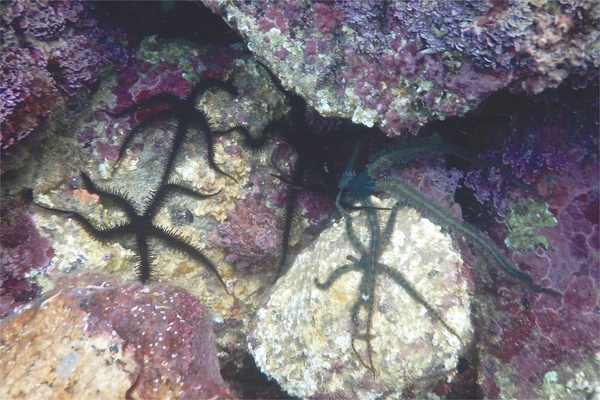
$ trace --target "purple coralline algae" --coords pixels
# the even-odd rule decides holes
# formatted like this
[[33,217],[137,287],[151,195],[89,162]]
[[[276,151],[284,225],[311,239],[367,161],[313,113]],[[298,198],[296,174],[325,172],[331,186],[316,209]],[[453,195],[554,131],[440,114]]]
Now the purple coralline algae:
[[[93,5],[77,1],[53,1],[41,0],[31,1],[16,0],[3,3],[2,18],[2,37],[1,48],[3,55],[0,101],[1,144],[3,157],[12,154],[16,150],[8,148],[36,131],[50,113],[83,88],[97,80],[101,67],[110,63],[118,69],[127,63],[127,55],[121,42],[122,34],[117,30],[105,31],[97,26],[97,22],[89,11]],[[30,140],[27,146],[35,145],[38,141]]]
[[286,87],[300,94],[323,115],[345,117],[369,126],[378,125],[390,136],[400,135],[407,130],[414,133],[427,121],[463,114],[494,92],[504,88],[536,95],[546,88],[556,87],[570,74],[580,76],[578,86],[597,76],[599,55],[597,45],[600,32],[597,28],[598,10],[593,1],[482,2],[478,0],[459,2],[362,1],[358,0],[315,2],[300,0],[281,2],[245,2],[222,0],[203,0],[205,4],[221,16],[246,39],[250,49],[268,63]]
[[0,262],[2,266],[0,274],[1,285],[0,290],[0,319],[12,313],[14,308],[29,301],[37,296],[39,291],[38,286],[27,280],[28,275],[40,270],[48,265],[54,253],[49,240],[41,235],[26,207],[26,193],[20,193],[13,197],[4,196],[1,202],[1,221]]
[[[533,102],[546,108],[509,113],[509,127],[467,132],[489,151],[479,153],[482,169],[469,169],[431,156],[389,172],[413,184],[420,192],[458,218],[479,207],[492,216],[483,231],[501,246],[508,263],[532,276],[534,282],[563,294],[532,293],[527,286],[495,268],[479,268],[481,255],[459,238],[449,236],[413,210],[402,209],[385,262],[410,273],[445,320],[462,334],[463,345],[390,279],[377,275],[372,338],[353,330],[352,309],[359,294],[359,272],[347,274],[325,292],[314,285],[353,254],[343,224],[331,220],[336,210],[321,173],[326,170],[334,182],[348,159],[349,148],[331,144],[325,162],[307,169],[290,244],[289,270],[272,286],[273,266],[281,252],[281,226],[290,176],[298,157],[284,136],[272,135],[260,151],[247,152],[238,133],[220,135],[216,140],[215,161],[239,183],[215,174],[204,164],[204,144],[191,128],[170,178],[219,194],[201,203],[183,196],[172,198],[156,217],[195,243],[203,243],[231,289],[231,297],[215,288],[188,258],[170,251],[157,251],[161,279],[186,288],[119,281],[133,275],[128,243],[98,244],[72,221],[24,206],[23,198],[2,197],[2,288],[0,294],[3,335],[2,380],[54,388],[72,388],[74,394],[105,393],[92,382],[99,373],[126,397],[232,397],[219,372],[211,322],[214,317],[221,360],[236,380],[244,370],[240,365],[253,354],[257,365],[293,395],[332,397],[428,396],[437,380],[435,393],[455,395],[469,385],[488,398],[586,397],[597,384],[600,254],[597,134],[598,103],[583,108],[576,97],[597,96],[598,54],[598,8],[589,0],[511,2],[488,1],[430,2],[361,0],[327,1],[270,1],[203,0],[247,40],[249,48],[280,78],[283,85],[308,101],[306,141],[311,145],[349,121],[380,128],[390,137],[417,132],[426,122],[466,113],[503,88],[501,96],[534,95]],[[214,129],[224,130],[242,122],[254,136],[272,121],[282,120],[289,106],[268,75],[239,42],[225,46],[152,36],[130,40],[131,52],[125,50],[126,35],[111,22],[95,20],[90,11],[94,4],[78,1],[16,0],[4,3],[1,23],[3,62],[0,102],[2,156],[36,144],[52,122],[68,118],[69,128],[39,147],[39,161],[19,170],[20,186],[33,187],[37,201],[70,201],[76,210],[89,210],[104,224],[118,223],[119,211],[101,206],[72,179],[81,168],[116,191],[128,191],[138,204],[153,189],[177,121],[159,122],[138,135],[115,168],[123,138],[136,124],[160,110],[151,106],[122,119],[110,115],[160,92],[184,98],[196,80],[211,78],[230,82],[239,90],[236,96],[209,90],[197,102]],[[364,140],[356,165],[367,162],[370,153],[395,141],[375,129],[378,138]],[[81,99],[89,105],[80,113],[61,113],[49,120],[54,106]],[[462,209],[453,199],[462,185],[472,190],[476,199]],[[366,340],[373,341],[375,375],[364,366]],[[443,132],[449,121],[431,123],[422,133]],[[112,67],[94,90],[84,93],[106,67]],[[121,278],[75,273],[94,268]],[[0,388],[0,397],[13,397],[16,384]],[[355,209],[356,227],[368,235],[367,225]],[[40,357],[47,348],[60,349],[55,358]],[[50,289],[43,302],[24,303]],[[462,355],[467,362],[465,373],[455,366]],[[24,335],[27,318],[39,318]],[[38,379],[33,370],[46,361]],[[28,363],[20,351],[37,361]],[[467,349],[472,335],[477,343]]]
[[[580,171],[577,164],[582,152],[578,152],[569,162],[569,166],[559,173],[552,175],[552,180],[535,186],[546,200],[557,221],[556,227],[548,227],[543,230],[549,249],[538,248],[523,254],[515,254],[512,259],[522,268],[529,269],[535,280],[562,293],[562,298],[544,295],[527,296],[523,298],[521,293],[503,277],[498,277],[494,304],[480,320],[482,330],[480,382],[487,397],[538,397],[543,395],[542,386],[546,374],[558,371],[561,385],[565,385],[578,373],[584,371],[586,365],[594,365],[593,357],[600,349],[597,333],[600,320],[596,312],[598,305],[599,254],[598,187],[598,163],[588,166],[585,171]],[[586,379],[594,379],[590,374]]]
[[51,110],[49,105],[58,102],[58,95],[49,72],[43,68],[36,55],[13,45],[8,45],[2,49],[3,53],[2,74],[2,89],[0,93],[1,106],[0,119],[2,134],[2,150],[23,139],[38,126],[40,119],[48,115]]
[[[532,191],[522,192],[497,183],[507,180],[506,171],[497,170],[495,182],[477,179],[478,174],[467,178],[467,185],[475,188],[479,201],[487,199],[498,220],[509,218],[524,205],[518,198],[524,196],[546,205],[544,214],[551,213],[552,221],[531,234],[533,249],[526,251],[508,242],[513,264],[532,275],[534,281],[561,293],[562,297],[543,294],[523,293],[508,276],[489,270],[495,284],[492,290],[486,282],[493,295],[479,302],[482,306],[476,317],[481,330],[479,380],[483,394],[490,398],[502,397],[533,398],[553,396],[578,397],[589,395],[598,379],[596,357],[600,349],[598,334],[599,319],[598,312],[600,267],[599,200],[599,173],[597,133],[597,97],[583,107],[576,98],[560,90],[537,102],[550,104],[541,115],[531,111],[515,121],[515,129],[521,135],[511,134],[506,139],[502,161],[515,176],[530,184]],[[488,227],[488,231],[506,237],[506,231],[499,223]],[[546,218],[538,208],[531,217],[538,220]],[[522,227],[509,224],[509,229],[520,229],[526,233],[532,224]]]
[[[56,288],[48,294],[42,303],[23,309],[5,324],[2,333],[1,358],[3,379],[20,383],[5,388],[4,394],[12,398],[19,393],[37,397],[42,391],[55,396],[61,386],[69,387],[68,392],[85,396],[98,391],[98,380],[117,391],[102,397],[141,398],[234,398],[221,376],[215,347],[211,313],[193,296],[184,289],[166,285],[145,286],[139,283],[123,283],[117,279],[95,274],[84,274],[74,277],[59,279]],[[53,351],[39,360],[40,352]],[[95,366],[89,369],[87,362]]]

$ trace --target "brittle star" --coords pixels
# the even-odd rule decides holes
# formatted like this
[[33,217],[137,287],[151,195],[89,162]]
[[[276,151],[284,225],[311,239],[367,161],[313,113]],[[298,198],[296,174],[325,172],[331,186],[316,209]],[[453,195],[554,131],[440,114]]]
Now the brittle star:
[[188,131],[194,122],[205,137],[206,144],[208,165],[213,170],[236,181],[232,176],[222,171],[217,165],[214,158],[215,150],[215,137],[239,128],[236,128],[221,132],[213,130],[209,124],[207,115],[196,107],[196,103],[201,95],[213,87],[218,87],[226,91],[233,96],[237,95],[237,89],[229,82],[211,78],[199,81],[191,89],[189,95],[182,99],[170,93],[159,93],[151,96],[116,113],[104,111],[115,119],[123,116],[133,114],[143,109],[155,110],[150,116],[143,119],[127,134],[122,144],[115,166],[119,164],[127,148],[138,133],[161,120],[177,119],[177,127],[172,139],[171,148],[163,176],[163,184],[168,181],[171,170]]
[[[358,356],[360,363],[368,369],[374,371],[372,356],[373,352],[371,341],[371,335],[376,286],[376,279],[378,275],[386,275],[405,290],[411,297],[419,303],[454,336],[462,343],[462,339],[458,334],[425,299],[411,284],[400,271],[380,262],[379,258],[390,242],[396,218],[401,203],[396,202],[392,208],[383,233],[381,232],[377,216],[377,210],[368,198],[363,199],[363,206],[367,213],[368,225],[370,235],[368,247],[365,247],[353,230],[352,225],[352,216],[342,207],[338,196],[336,203],[338,210],[344,218],[346,234],[353,247],[360,255],[360,260],[350,254],[346,257],[351,263],[336,268],[329,276],[324,283],[315,278],[315,285],[322,290],[326,290],[345,273],[356,270],[362,273],[359,288],[359,294],[352,308],[352,313],[351,317],[353,325],[351,336],[351,346],[354,353]],[[362,307],[366,307],[365,334],[367,357],[367,361],[363,360],[356,347],[355,343],[360,327],[359,314]]]
[[133,236],[139,264],[135,267],[140,281],[145,283],[152,279],[152,266],[155,256],[150,248],[150,239],[154,238],[164,242],[167,246],[184,253],[201,263],[218,278],[227,293],[227,288],[214,263],[196,246],[174,229],[153,224],[153,220],[169,194],[173,192],[178,192],[199,199],[205,199],[219,193],[203,194],[185,186],[174,183],[162,183],[143,204],[142,212],[138,213],[133,201],[126,192],[101,188],[92,182],[88,175],[82,172],[81,175],[85,188],[92,194],[98,195],[100,199],[112,203],[123,210],[129,221],[108,225],[102,224],[76,211],[50,207],[37,203],[36,205],[47,210],[69,215],[87,231],[95,239],[102,242],[113,242],[127,236]]

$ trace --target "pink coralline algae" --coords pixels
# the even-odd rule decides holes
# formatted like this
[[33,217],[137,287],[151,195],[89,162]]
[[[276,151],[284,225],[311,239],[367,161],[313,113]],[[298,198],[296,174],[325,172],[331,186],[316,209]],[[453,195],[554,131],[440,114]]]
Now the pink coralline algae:
[[235,261],[238,268],[244,270],[258,266],[263,262],[271,260],[277,255],[281,245],[281,235],[280,222],[272,210],[259,203],[252,196],[237,204],[236,210],[228,212],[226,221],[219,226],[219,233],[221,239],[219,244],[228,250],[227,261]]
[[[172,93],[183,98],[191,87],[191,83],[182,77],[181,71],[176,64],[167,62],[161,62],[154,65],[141,60],[133,60],[130,66],[122,71],[117,78],[117,84],[112,90],[117,97],[115,111],[125,108],[154,94],[164,92]],[[139,117],[144,118],[144,114]]]
[[[45,117],[66,99],[77,94],[79,90],[96,81],[101,67],[109,63],[119,68],[128,61],[122,43],[111,39],[120,36],[118,31],[104,31],[96,26],[97,22],[89,12],[93,5],[77,1],[16,0],[3,3],[1,22],[1,48],[3,55],[0,101],[1,146],[3,157],[15,152],[10,147],[33,133],[42,134]],[[25,143],[30,147],[38,143]]]
[[85,274],[75,278],[67,278],[58,286],[73,297],[74,302],[88,314],[84,328],[93,335],[111,331],[124,341],[124,351],[133,351],[138,376],[131,376],[132,392],[141,398],[159,398],[166,395],[165,390],[172,391],[182,398],[234,398],[221,377],[212,328],[212,318],[210,312],[197,299],[182,288],[161,285],[145,286],[139,283],[123,283],[113,278],[95,274]]
[[1,228],[2,236],[0,242],[0,257],[2,268],[0,274],[1,285],[0,290],[0,319],[10,314],[16,306],[26,303],[37,296],[39,290],[36,285],[27,280],[27,276],[31,273],[39,270],[48,265],[54,253],[49,240],[41,235],[26,207],[26,193],[20,193],[13,197],[3,197],[1,209]]
[[186,96],[192,86],[192,82],[208,78],[222,79],[236,67],[234,61],[241,53],[240,49],[232,46],[228,47],[219,47],[208,44],[203,48],[180,46],[166,46],[153,37],[148,37],[142,41],[137,55],[131,58],[128,66],[119,71],[117,78],[117,84],[111,90],[117,97],[113,111],[117,111],[156,93],[168,92],[182,98]]
[[300,94],[323,115],[344,117],[369,126],[378,125],[390,136],[402,135],[405,130],[415,133],[428,121],[463,114],[493,93],[503,88],[534,94],[559,85],[569,74],[580,77],[577,85],[582,87],[597,76],[599,55],[596,46],[600,33],[596,28],[598,9],[593,2],[584,0],[568,0],[534,5],[530,2],[486,2],[477,0],[435,3],[408,1],[351,0],[327,2],[313,2],[306,0],[269,3],[263,8],[252,2],[203,0],[214,12],[218,13],[245,38],[250,49],[266,61],[286,86]]

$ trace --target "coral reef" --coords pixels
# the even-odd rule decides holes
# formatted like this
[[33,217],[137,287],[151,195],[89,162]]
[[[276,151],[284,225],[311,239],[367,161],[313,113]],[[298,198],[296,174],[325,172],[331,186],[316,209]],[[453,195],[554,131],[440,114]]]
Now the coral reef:
[[[359,336],[355,341],[362,356],[352,352],[352,306],[358,295],[358,273],[343,274],[329,289],[321,290],[314,284],[316,278],[323,283],[336,267],[347,263],[346,256],[357,254],[347,239],[343,222],[334,224],[320,235],[314,245],[299,255],[287,274],[278,280],[265,305],[257,313],[256,327],[249,337],[249,347],[259,367],[292,395],[303,397],[375,398],[382,393],[399,397],[404,389],[419,393],[430,385],[432,377],[451,373],[463,346],[451,332],[403,289],[384,276],[378,278],[371,336],[374,373],[363,365],[359,357],[366,357],[365,337]],[[402,271],[406,278],[439,312],[462,338],[464,343],[469,343],[471,332],[468,286],[460,256],[452,247],[450,237],[440,232],[440,228],[409,209],[401,209],[396,221],[389,247],[381,254],[381,262]],[[354,211],[353,220],[358,235],[364,241],[368,235],[367,218]],[[390,202],[375,201],[377,207],[390,207]],[[384,222],[390,211],[382,211]]]
[[597,28],[598,9],[591,0],[520,2],[513,3],[473,1],[436,3],[432,2],[346,0],[330,2],[313,2],[301,0],[274,3],[202,0],[215,12],[221,15],[247,42],[249,48],[266,62],[282,80],[284,86],[300,94],[323,115],[345,117],[369,126],[378,125],[390,136],[400,135],[406,130],[414,133],[427,121],[465,113],[492,93],[504,87],[533,94],[558,85],[571,73],[580,76],[577,86],[584,85],[597,77],[599,55],[596,44],[600,34]]
[[[0,103],[1,145],[3,159],[12,156],[18,156],[27,148],[37,145],[45,132],[43,124],[50,113],[60,107],[81,89],[86,87],[98,79],[100,68],[109,63],[118,69],[123,67],[128,57],[121,41],[122,33],[117,30],[104,30],[98,26],[96,19],[90,13],[93,4],[76,1],[57,1],[37,0],[33,1],[13,0],[3,4],[1,48],[3,55]],[[30,135],[29,139],[20,144],[24,149],[10,148]]]
[[[494,300],[485,308],[484,315],[478,319],[485,334],[481,347],[481,382],[485,394],[490,397],[538,397],[546,374],[561,368],[561,381],[564,385],[575,374],[584,370],[586,365],[597,365],[597,360],[588,358],[600,350],[600,343],[597,336],[597,328],[600,321],[596,312],[598,301],[599,258],[598,183],[598,163],[588,166],[582,172],[577,165],[582,156],[580,152],[569,160],[569,166],[559,173],[552,174],[553,179],[536,186],[556,218],[556,226],[542,229],[548,249],[541,247],[517,256],[518,264],[533,267],[531,271],[542,282],[547,282],[563,294],[562,299],[552,299],[542,296],[527,297],[523,299],[513,287],[500,278],[496,284]],[[586,375],[588,380],[594,379],[592,375]]]
[[173,193],[181,193],[200,200],[208,198],[217,193],[203,194],[189,188],[172,183],[161,182],[160,186],[150,192],[154,195],[148,198],[139,214],[135,205],[127,194],[108,189],[103,189],[94,184],[86,174],[81,173],[81,179],[84,183],[84,188],[75,190],[82,192],[87,192],[91,198],[101,199],[112,203],[119,207],[127,217],[128,222],[120,222],[104,225],[76,211],[49,207],[35,202],[38,207],[51,211],[67,215],[79,223],[88,234],[95,239],[102,242],[114,242],[125,237],[135,237],[135,250],[138,263],[135,267],[139,280],[143,283],[147,283],[157,274],[153,269],[153,262],[156,256],[154,249],[151,244],[152,240],[162,242],[168,247],[171,247],[204,265],[207,269],[214,273],[221,283],[224,289],[228,290],[212,261],[196,246],[186,237],[173,228],[167,228],[153,223],[153,219],[166,199]]
[[[598,92],[597,6],[588,1],[482,2],[331,1],[243,2],[231,0],[205,0],[246,38],[256,57],[228,34],[208,33],[198,2],[122,3],[14,0],[3,4],[1,31],[3,57],[1,107],[3,158],[37,143],[47,131],[53,134],[35,149],[35,159],[2,178],[2,350],[3,397],[15,397],[19,381],[49,397],[70,390],[75,398],[105,391],[97,382],[110,381],[120,397],[231,397],[218,371],[210,321],[223,373],[241,398],[285,397],[275,386],[278,381],[291,395],[321,397],[487,397],[491,398],[588,397],[598,392],[599,213]],[[434,202],[470,229],[472,223],[496,244],[513,271],[488,267],[474,246],[417,214],[388,200],[362,199],[362,209],[346,210],[337,204],[342,219],[335,221],[334,195],[341,190],[364,196],[361,179],[338,188],[339,177],[357,142],[360,150],[347,184],[369,166],[396,157],[388,152],[437,137],[480,154],[473,161],[425,153],[377,176],[390,182],[407,181],[415,188],[411,206],[427,213],[435,209],[417,204]],[[168,179],[213,195],[202,200],[175,192],[143,219],[186,238],[212,261],[227,286],[226,293],[212,272],[160,240],[150,239],[152,252],[141,257],[156,266],[155,283],[146,286],[122,280],[134,279],[135,242],[125,237],[115,243],[98,243],[75,219],[94,221],[98,227],[117,227],[144,212],[144,205],[165,194],[158,190]],[[155,118],[169,106],[154,100],[169,99],[171,104],[187,97],[185,113],[207,116],[198,130],[194,118]],[[281,225],[288,224],[291,269],[274,284],[276,258],[282,254]],[[24,197],[9,198],[22,188],[32,188],[36,202],[79,214],[74,219],[26,206]],[[221,80],[235,87],[237,95],[211,89],[192,100],[190,90],[203,80]],[[129,213],[85,185],[86,181],[112,189]],[[183,17],[175,35],[147,28]],[[386,137],[419,130],[418,141]],[[172,153],[172,137],[182,126],[177,147]],[[267,138],[263,147],[251,144],[248,138]],[[562,298],[530,289],[555,289]],[[127,136],[142,124],[143,134]],[[39,295],[45,300],[23,304]],[[53,104],[65,109],[54,115]]]
[[[127,217],[119,208],[83,189],[79,170],[87,171],[93,184],[122,193],[127,192],[136,207],[145,204],[151,191],[159,186],[170,154],[168,144],[178,126],[172,121],[159,122],[134,138],[119,163],[115,166],[124,138],[144,115],[134,115],[128,120],[113,118],[102,110],[118,110],[131,106],[134,101],[153,94],[156,87],[165,88],[168,93],[189,89],[198,77],[229,77],[240,93],[236,98],[221,90],[207,91],[196,106],[210,118],[212,129],[225,130],[242,121],[253,133],[259,133],[269,121],[285,113],[284,96],[276,91],[268,75],[236,44],[213,51],[215,46],[153,39],[152,53],[165,59],[154,65],[135,57],[130,62],[143,67],[136,71],[127,68],[103,80],[91,100],[60,149],[45,142],[38,150],[42,160],[52,159],[58,171],[49,175],[33,163],[36,181],[26,183],[34,188],[36,202],[55,208],[77,211],[104,226],[125,222]],[[152,241],[156,281],[184,287],[213,311],[220,355],[231,374],[237,373],[248,357],[244,339],[249,329],[248,324],[272,275],[267,259],[275,257],[280,248],[274,248],[274,253],[265,255],[265,261],[256,262],[251,274],[241,274],[234,262],[227,261],[227,249],[219,244],[218,225],[227,219],[229,213],[242,213],[249,197],[256,197],[260,209],[264,203],[278,220],[281,216],[279,208],[270,206],[267,199],[273,192],[282,190],[284,184],[271,175],[270,156],[275,144],[269,142],[264,150],[248,152],[242,137],[235,132],[215,138],[214,162],[239,182],[213,171],[208,165],[202,136],[192,123],[168,178],[205,193],[219,193],[201,202],[191,196],[174,193],[156,213],[154,224],[177,230],[213,260],[232,294],[228,295],[209,272],[161,241]],[[100,272],[124,279],[134,279],[135,244],[123,239],[113,244],[96,242],[75,220],[37,208],[34,217],[36,223],[51,240],[56,254],[47,272],[50,282],[61,273],[75,274],[87,271]],[[197,67],[193,70],[164,73],[183,55],[182,65],[195,60]],[[124,93],[119,101],[115,93]],[[276,243],[278,234],[270,238]]]
[[26,189],[14,196],[6,196],[2,197],[0,214],[1,218],[0,260],[2,266],[0,274],[0,318],[7,316],[19,305],[29,302],[39,294],[39,287],[27,278],[32,274],[47,266],[54,255],[54,251],[48,239],[40,234],[28,210],[29,198],[30,194]]
[[[477,323],[481,328],[479,382],[484,395],[490,397],[543,397],[547,393],[550,377],[554,377],[551,386],[564,388],[576,381],[581,383],[568,389],[573,397],[588,396],[598,381],[598,360],[594,358],[600,349],[597,331],[600,320],[597,313],[600,272],[599,246],[598,185],[600,181],[597,129],[598,99],[597,87],[579,91],[571,91],[561,88],[538,97],[520,114],[515,115],[507,133],[500,135],[501,150],[495,154],[485,153],[481,157],[501,159],[518,176],[531,185],[531,190],[525,191],[507,184],[506,174],[498,170],[495,181],[467,177],[466,185],[473,186],[478,193],[493,193],[484,205],[498,221],[505,221],[509,230],[507,242],[515,263],[532,274],[535,280],[560,292],[563,298],[552,298],[521,293],[504,278],[490,271],[494,285],[487,279],[478,295]],[[506,235],[506,228],[496,222],[488,228],[497,235]],[[487,196],[477,196],[480,201]]]
[[3,382],[19,382],[19,385],[2,385],[3,398],[21,396],[29,397],[62,398],[67,391],[73,398],[85,397],[92,393],[105,397],[118,397],[165,398],[169,397],[204,398],[234,398],[220,375],[210,313],[197,299],[181,288],[159,285],[149,287],[136,283],[122,283],[117,279],[95,274],[87,274],[59,280],[55,289],[40,302],[16,314],[3,325],[1,351],[2,376]]

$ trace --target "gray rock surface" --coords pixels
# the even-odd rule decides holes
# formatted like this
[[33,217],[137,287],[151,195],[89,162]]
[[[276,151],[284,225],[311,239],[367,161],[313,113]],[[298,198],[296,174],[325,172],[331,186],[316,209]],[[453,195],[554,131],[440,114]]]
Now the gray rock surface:
[[[348,241],[343,222],[337,222],[321,234],[316,243],[298,256],[288,273],[278,281],[267,303],[257,313],[256,326],[249,338],[249,348],[261,370],[276,381],[291,395],[303,397],[377,398],[384,393],[393,397],[399,396],[408,383],[418,393],[426,393],[432,382],[451,372],[472,336],[467,275],[461,256],[453,247],[451,238],[435,225],[409,208],[400,208],[390,243],[381,255],[380,261],[402,272],[408,281],[461,337],[463,344],[432,315],[389,277],[379,274],[377,278],[371,336],[374,372],[368,369],[360,362],[367,359],[363,320],[355,341],[356,353],[351,349],[352,309],[357,299],[361,273],[356,271],[345,273],[327,290],[320,290],[315,283],[315,276],[323,283],[335,268],[349,263],[347,255],[359,256]],[[367,242],[369,233],[363,211],[354,211],[353,216],[355,231],[363,243]],[[389,211],[378,211],[381,227],[385,225]],[[390,201],[382,203],[374,199],[375,207],[390,207]],[[364,319],[365,312],[358,317]]]

